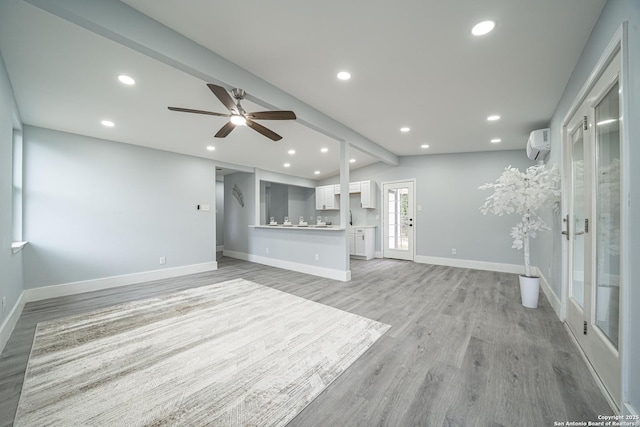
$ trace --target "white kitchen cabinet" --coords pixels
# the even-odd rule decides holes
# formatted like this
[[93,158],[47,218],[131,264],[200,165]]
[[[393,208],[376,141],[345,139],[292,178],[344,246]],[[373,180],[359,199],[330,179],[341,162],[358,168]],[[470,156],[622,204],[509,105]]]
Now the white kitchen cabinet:
[[[376,182],[371,180],[361,181],[349,183],[349,194],[360,194],[360,208],[375,209],[376,207],[377,195]],[[340,196],[341,194],[339,184],[333,186],[334,196]],[[323,210],[318,206],[322,206],[318,200],[318,192],[316,189],[316,209]],[[333,202],[335,207],[330,209],[339,209],[339,204],[334,198]],[[328,209],[330,208],[323,208]]]
[[352,227],[349,234],[350,254],[355,257],[360,257],[369,260],[374,257],[375,249],[375,226],[370,226],[368,227]]
[[[349,194],[356,194],[361,192],[361,182],[353,182],[349,183]],[[340,184],[336,184],[334,188],[335,188],[335,192],[336,196],[341,194]]]
[[375,209],[376,207],[376,195],[377,197],[376,182],[371,180],[370,180],[360,182],[361,206],[362,208]]
[[324,186],[316,187],[316,210],[335,210],[337,205],[336,200],[335,189],[334,185]]

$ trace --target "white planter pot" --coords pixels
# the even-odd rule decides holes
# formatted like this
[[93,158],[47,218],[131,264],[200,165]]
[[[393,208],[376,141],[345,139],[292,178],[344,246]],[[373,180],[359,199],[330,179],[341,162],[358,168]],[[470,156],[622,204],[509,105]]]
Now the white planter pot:
[[522,306],[529,308],[537,308],[538,303],[539,289],[539,277],[528,277],[520,275],[519,278]]

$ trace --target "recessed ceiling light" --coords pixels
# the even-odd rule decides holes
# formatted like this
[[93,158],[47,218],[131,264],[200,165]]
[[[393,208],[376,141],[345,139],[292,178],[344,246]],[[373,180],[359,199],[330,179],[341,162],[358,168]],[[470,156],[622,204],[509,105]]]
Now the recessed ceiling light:
[[500,143],[501,141],[501,139],[497,138],[493,139],[491,139],[490,142],[493,143]]
[[487,119],[489,121],[495,121],[500,119],[501,117],[498,115],[490,115],[492,116],[488,116]]
[[355,163],[356,161],[356,159],[352,159],[354,158],[350,159],[349,163],[350,162],[351,163]]
[[477,24],[472,28],[471,33],[475,36],[481,36],[486,34],[490,32],[494,29],[495,25],[495,21],[486,20],[488,21],[483,21]]
[[321,173],[319,172],[321,171],[318,170],[314,171],[315,176],[316,175],[319,175]]
[[429,145],[427,144],[422,144],[421,147],[422,148],[424,149],[429,148]]
[[403,127],[399,129],[401,130],[400,131],[405,133],[410,131],[410,128],[408,127]]
[[351,74],[349,72],[345,71],[342,71],[337,73],[337,78],[341,80],[348,80],[351,78]]
[[284,163],[283,167],[284,166],[286,168],[290,167],[291,165],[288,163]]
[[289,149],[291,150],[288,150],[288,154],[292,155],[296,153],[297,152],[293,149]]
[[328,148],[324,147],[319,150],[323,153],[324,153],[328,152]]
[[205,148],[209,151],[215,151],[216,148],[213,146],[208,146]]
[[123,74],[121,74],[117,76],[117,77],[120,82],[126,85],[133,85],[135,84],[135,80],[131,77],[127,75]]
[[240,115],[235,115],[235,114],[230,117],[230,122],[234,124],[235,125],[245,125],[246,123],[246,118]]
[[114,127],[115,125],[116,124],[112,121],[108,120],[102,120],[101,123],[103,126],[108,127]]

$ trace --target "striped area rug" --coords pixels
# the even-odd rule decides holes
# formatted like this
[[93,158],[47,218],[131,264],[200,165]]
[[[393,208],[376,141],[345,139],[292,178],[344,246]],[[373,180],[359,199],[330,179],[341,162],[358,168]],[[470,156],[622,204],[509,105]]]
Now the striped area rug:
[[15,420],[15,426],[282,426],[291,420],[389,329],[387,325],[242,279],[238,279],[155,298],[122,304],[84,314],[38,324]]

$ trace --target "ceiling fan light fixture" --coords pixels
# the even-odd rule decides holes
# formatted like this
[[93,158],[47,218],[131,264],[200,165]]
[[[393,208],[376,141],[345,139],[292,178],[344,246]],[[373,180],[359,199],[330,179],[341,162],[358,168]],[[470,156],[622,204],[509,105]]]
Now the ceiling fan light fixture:
[[247,125],[246,124],[246,118],[240,115],[235,115],[235,114],[230,117],[231,124],[232,123],[237,126]]

